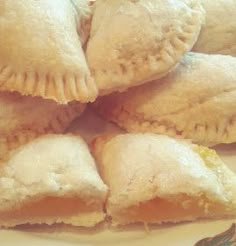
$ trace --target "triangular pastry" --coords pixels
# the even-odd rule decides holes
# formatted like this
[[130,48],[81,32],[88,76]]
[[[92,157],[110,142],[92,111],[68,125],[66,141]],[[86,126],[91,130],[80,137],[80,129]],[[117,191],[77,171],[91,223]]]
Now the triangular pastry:
[[72,121],[84,111],[85,105],[78,102],[72,102],[67,105],[61,105],[52,100],[45,100],[39,97],[23,96],[17,93],[0,92],[0,159],[3,159],[9,150],[14,148],[31,140],[37,136],[48,133],[63,133]]
[[88,42],[86,53],[89,66],[98,86],[99,94],[106,94],[114,91],[121,90],[158,78],[162,77],[177,64],[183,54],[191,49],[195,42],[200,31],[202,22],[205,14],[199,0],[140,0],[136,1],[126,0],[97,0],[95,3],[90,35]]
[[82,47],[88,35],[86,27],[86,24],[90,17],[90,12],[87,0],[60,0],[56,1],[40,0],[36,1],[32,0],[2,0],[0,6],[0,90],[9,91],[17,91],[24,95],[41,96],[48,99],[53,99],[61,103],[66,103],[73,100],[77,100],[82,102],[93,101],[97,95],[97,90],[96,85],[90,74]]
[[156,223],[190,221],[200,218],[219,218],[236,217],[236,175],[224,164],[215,151],[201,146],[191,144],[182,140],[178,140],[166,136],[147,133],[145,134],[124,134],[111,137],[107,136],[98,138],[93,142],[93,150],[98,161],[99,170],[104,181],[108,186],[110,191],[107,203],[107,213],[111,216],[113,225],[121,225],[138,222],[149,223],[151,224]]
[[236,56],[236,17],[235,19],[236,13],[236,0],[219,0],[215,1],[209,0],[202,0],[203,6],[206,12],[206,18],[205,23],[202,27],[199,37],[196,43],[193,48],[193,51],[197,52],[213,54],[222,54]]
[[218,55],[210,55],[194,53],[188,53],[181,61],[179,66],[172,72],[163,79],[137,87],[131,89],[124,93],[118,93],[101,98],[94,105],[101,114],[106,118],[116,123],[130,132],[151,132],[173,136],[178,136],[191,139],[195,142],[210,145],[236,142],[236,58],[228,56]]
[[63,223],[72,225],[89,227],[101,222],[104,218],[103,207],[107,192],[107,188],[99,176],[93,159],[85,142],[79,136],[61,135],[45,135],[23,146],[12,152],[10,158],[5,162],[1,162],[0,175],[0,227],[12,227],[23,224],[48,224]]

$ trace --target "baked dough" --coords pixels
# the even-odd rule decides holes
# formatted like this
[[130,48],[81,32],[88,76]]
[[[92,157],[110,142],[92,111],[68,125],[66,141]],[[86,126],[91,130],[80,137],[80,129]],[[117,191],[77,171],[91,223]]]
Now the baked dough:
[[236,0],[219,0],[215,1],[209,0],[202,0],[203,6],[206,12],[206,20],[201,30],[198,40],[195,45],[193,49],[196,52],[222,54],[236,56],[236,17],[235,19],[236,13]]
[[99,176],[93,159],[85,142],[79,136],[65,135],[44,135],[23,146],[12,152],[8,161],[1,162],[0,175],[0,227],[12,227],[23,224],[49,224],[62,223],[88,227],[93,226],[104,219],[104,215],[103,208],[107,192],[107,188]]
[[107,213],[111,216],[113,225],[122,225],[139,222],[148,223],[156,223],[190,221],[200,218],[218,218],[229,217],[231,218],[236,216],[236,175],[230,170],[227,167],[218,156],[215,151],[204,147],[191,144],[182,140],[178,140],[162,135],[158,135],[150,133],[144,134],[126,134],[114,136],[103,136],[96,139],[93,143],[93,150],[98,161],[99,169],[104,182],[108,185],[110,191],[107,203]]
[[40,0],[20,0],[16,1],[12,0],[2,0],[0,3],[0,91],[17,91],[24,95],[41,96],[48,99],[53,99],[61,103],[66,103],[73,100],[77,100],[82,102],[93,101],[97,95],[97,88],[88,68],[82,46],[88,35],[88,31],[86,27],[90,17],[90,12],[87,0],[60,0],[56,1]]
[[129,0],[96,0],[94,8],[94,12],[89,40],[86,53],[89,66],[98,86],[100,94],[105,94],[137,85],[163,76],[178,63],[183,54],[191,49],[198,36],[205,13],[203,10],[199,0],[139,0],[135,1]]
[[212,145],[222,143],[229,143],[236,142],[236,58],[228,56],[218,55],[211,55],[192,53],[188,53],[181,61],[177,69],[176,69],[163,79],[131,89],[124,93],[118,93],[101,98],[97,101],[95,106],[100,113],[107,119],[116,123],[121,127],[130,132],[151,132],[192,139],[195,142],[207,145]]
[[85,105],[78,102],[72,102],[67,105],[61,105],[52,100],[45,100],[39,97],[23,96],[17,93],[1,92],[0,95],[0,159],[5,158],[9,150],[14,148],[31,140],[37,136],[48,133],[63,133],[72,121],[84,111]]

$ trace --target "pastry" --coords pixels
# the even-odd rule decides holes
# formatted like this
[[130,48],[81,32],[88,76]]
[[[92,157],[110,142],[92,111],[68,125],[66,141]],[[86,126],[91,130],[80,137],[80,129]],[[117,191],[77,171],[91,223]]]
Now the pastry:
[[48,99],[53,99],[61,103],[66,103],[70,101],[77,100],[82,102],[93,101],[97,95],[97,88],[88,68],[82,46],[88,35],[88,31],[85,27],[90,17],[90,12],[87,0],[76,0],[72,1],[66,0],[51,1],[45,0],[20,0],[16,1],[12,0],[2,0],[0,4],[0,91],[17,91],[24,95],[41,96]]
[[236,217],[236,176],[222,161],[214,150],[165,136],[149,133],[142,134],[126,134],[114,136],[103,136],[96,139],[93,143],[92,148],[98,162],[100,172],[104,181],[108,186],[110,191],[106,207],[108,215],[111,216],[113,225],[122,225],[139,222],[149,224],[169,222],[193,221],[199,218],[231,218]]
[[1,92],[0,95],[0,159],[5,158],[8,151],[31,140],[37,136],[48,133],[63,133],[72,121],[84,111],[85,105],[78,102],[72,102],[67,105],[61,105],[52,100],[45,100],[39,97],[23,96],[17,93]]
[[126,0],[97,0],[95,3],[90,35],[87,46],[86,55],[91,72],[95,79],[99,90],[100,95],[106,94],[111,92],[124,90],[128,88],[151,80],[162,77],[170,70],[174,68],[184,53],[190,50],[194,44],[200,31],[205,12],[203,10],[199,0],[168,0],[164,1],[158,0],[140,0],[136,1]]
[[205,23],[202,27],[199,37],[192,51],[198,52],[216,54],[220,54],[236,56],[236,17],[235,19],[236,11],[236,0],[219,0],[215,1],[209,0],[202,0],[203,6],[206,12],[206,18]]
[[218,55],[210,55],[194,53],[188,53],[181,61],[178,67],[164,78],[138,87],[132,88],[126,92],[122,93],[116,93],[99,99],[94,106],[105,118],[116,123],[121,127],[130,132],[151,132],[192,139],[194,142],[209,145],[236,142],[236,58],[228,56]]
[[13,151],[7,161],[1,162],[0,177],[0,227],[12,227],[23,224],[45,224],[49,225],[57,223],[63,223],[72,225],[89,227],[101,222],[104,218],[103,207],[107,192],[107,188],[99,176],[93,159],[84,141],[79,136],[65,135],[44,135],[21,147]]

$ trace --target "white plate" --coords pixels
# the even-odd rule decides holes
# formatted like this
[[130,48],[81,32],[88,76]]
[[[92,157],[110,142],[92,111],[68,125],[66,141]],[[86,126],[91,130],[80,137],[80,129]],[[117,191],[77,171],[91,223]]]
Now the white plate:
[[[29,245],[36,246],[40,245],[47,246],[103,246],[113,245],[118,246],[186,246],[193,245],[202,238],[213,236],[228,229],[235,220],[222,220],[220,221],[200,221],[193,223],[188,223],[156,227],[152,227],[149,233],[146,232],[142,226],[129,227],[118,230],[113,230],[104,225],[102,225],[95,230],[87,230],[63,226],[57,227],[22,227],[17,230],[0,230],[0,245],[7,246],[25,246]],[[117,128],[110,124],[106,123],[89,111],[87,111],[73,126],[71,131],[81,134],[88,142],[96,135],[103,133],[105,131],[110,131],[117,130]],[[232,170],[236,172],[236,144],[231,145],[225,145],[217,147],[217,151]]]

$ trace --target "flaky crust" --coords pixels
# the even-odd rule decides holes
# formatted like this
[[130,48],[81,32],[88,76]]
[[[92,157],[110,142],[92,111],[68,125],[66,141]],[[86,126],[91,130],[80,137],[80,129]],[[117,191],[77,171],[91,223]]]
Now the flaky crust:
[[175,0],[177,1],[145,0],[134,1],[128,0],[116,0],[112,1],[106,0],[97,0],[95,4],[90,36],[86,52],[89,66],[98,86],[100,94],[105,94],[137,85],[163,76],[176,65],[183,54],[191,49],[198,36],[204,16],[204,13],[199,0]]
[[236,141],[236,58],[228,56],[214,55],[208,55],[193,53],[188,53],[182,60],[178,68],[163,79],[131,89],[124,93],[118,93],[99,99],[95,104],[96,110],[107,119],[116,123],[130,132],[151,132],[192,139],[195,142],[210,145],[222,143],[231,143]]
[[[147,133],[145,134],[124,134],[113,137],[100,137],[95,140],[93,146],[93,152],[98,162],[99,170],[104,181],[108,186],[110,191],[107,206],[108,214],[112,217],[126,209],[157,198],[170,200],[174,198],[177,199],[183,195],[187,195],[190,199],[195,197],[199,199],[202,196],[215,203],[223,204],[225,209],[214,215],[210,212],[206,210],[206,217],[217,217],[231,214],[235,215],[236,205],[236,175],[231,171],[227,167],[220,159],[214,151],[207,148],[194,145],[181,140],[177,140],[166,136]],[[122,221],[130,222],[125,218],[121,218],[112,222],[116,224]],[[185,200],[179,200],[178,203],[184,204]],[[196,219],[193,214],[191,220]],[[156,221],[160,223],[163,221]]]
[[70,101],[77,100],[83,102],[93,101],[97,95],[97,88],[88,68],[82,46],[88,35],[88,31],[85,27],[90,17],[90,12],[87,0],[75,1],[64,0],[54,1],[41,0],[37,1],[31,0],[4,0],[0,2],[1,15],[0,24],[0,90],[5,91],[17,91],[24,95],[41,96],[48,99],[53,99],[61,103],[66,103]]
[[61,105],[52,100],[46,100],[39,97],[23,96],[17,93],[1,92],[0,95],[0,159],[5,158],[8,151],[35,138],[40,135],[48,133],[63,133],[72,121],[84,111],[85,105],[78,102],[72,102],[67,105]]
[[[106,198],[107,188],[99,176],[93,159],[85,142],[79,136],[65,135],[44,135],[17,149],[11,152],[9,160],[1,162],[0,175],[0,213],[6,211],[17,209],[22,207],[26,204],[48,197],[68,197],[79,198],[87,204],[97,204],[98,210],[96,214],[90,214],[94,216],[94,222],[97,223],[102,220],[104,216],[103,211],[103,204]],[[86,221],[82,214],[75,214],[74,218],[45,218],[31,218],[27,223],[40,223],[45,223],[50,224],[55,222],[59,223],[63,222],[78,225],[93,225],[92,217]],[[6,222],[2,221],[0,225],[9,226],[23,223],[20,221],[12,221]],[[100,219],[98,222],[98,216]]]
[[206,18],[205,23],[202,28],[198,39],[194,47],[193,46],[193,51],[211,54],[220,54],[236,56],[236,17],[235,19],[236,11],[236,0],[219,0],[215,1],[209,0],[202,0],[203,6],[206,12]]

